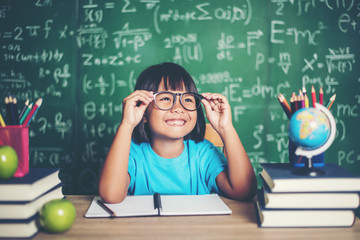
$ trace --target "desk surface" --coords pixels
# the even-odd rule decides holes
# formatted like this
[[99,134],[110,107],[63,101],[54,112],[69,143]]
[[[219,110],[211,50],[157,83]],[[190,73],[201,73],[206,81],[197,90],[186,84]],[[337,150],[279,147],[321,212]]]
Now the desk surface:
[[77,217],[73,226],[68,232],[61,234],[51,234],[40,232],[34,239],[84,239],[182,239],[257,239],[302,239],[334,239],[338,240],[353,239],[360,239],[360,222],[358,217],[353,227],[349,228],[258,228],[256,221],[255,211],[253,203],[233,201],[229,199],[223,198],[224,202],[234,211],[231,215],[211,216],[188,216],[166,217],[142,217],[120,218],[99,218],[95,219],[85,218],[84,215],[92,200],[93,196],[76,196],[72,195],[67,197],[75,206],[77,210]]

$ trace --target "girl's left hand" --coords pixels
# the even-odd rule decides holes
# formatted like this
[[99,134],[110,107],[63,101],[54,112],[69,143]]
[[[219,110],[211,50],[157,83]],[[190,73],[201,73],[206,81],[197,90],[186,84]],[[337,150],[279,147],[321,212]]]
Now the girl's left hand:
[[230,105],[229,104],[225,96],[222,95],[217,93],[204,93],[201,95],[205,98],[202,101],[206,111],[206,116],[213,128],[221,135],[222,132],[228,127],[232,126],[231,111]]

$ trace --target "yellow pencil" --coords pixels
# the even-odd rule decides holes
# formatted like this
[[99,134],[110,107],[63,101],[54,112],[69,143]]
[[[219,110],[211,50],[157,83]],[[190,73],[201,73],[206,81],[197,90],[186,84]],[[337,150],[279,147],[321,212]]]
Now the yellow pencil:
[[309,99],[307,95],[304,95],[305,101],[305,107],[308,108],[309,106]]
[[6,127],[6,125],[2,116],[0,112],[0,123],[2,127]]
[[302,90],[303,92],[305,104],[305,107],[308,108],[309,106],[309,99],[306,92],[306,88],[304,86]]

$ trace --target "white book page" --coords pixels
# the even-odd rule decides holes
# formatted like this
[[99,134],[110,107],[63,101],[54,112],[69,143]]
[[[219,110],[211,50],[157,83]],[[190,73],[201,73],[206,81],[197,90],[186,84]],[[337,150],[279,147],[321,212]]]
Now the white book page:
[[[158,210],[154,208],[154,203],[152,195],[148,195],[144,196],[127,196],[121,203],[113,204],[104,204],[115,213],[117,217],[143,216],[149,216],[158,215]],[[99,197],[95,197],[92,202],[85,216],[86,217],[110,217],[110,214],[105,211],[96,201],[102,199]]]
[[161,215],[167,216],[174,215],[206,215],[227,214],[231,214],[232,211],[227,206],[220,198],[217,194],[209,194],[205,195],[161,195],[161,200],[162,208]]

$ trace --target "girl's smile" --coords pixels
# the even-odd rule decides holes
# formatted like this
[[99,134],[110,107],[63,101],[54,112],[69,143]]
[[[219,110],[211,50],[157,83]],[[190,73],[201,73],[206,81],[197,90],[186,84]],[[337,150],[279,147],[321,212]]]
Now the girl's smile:
[[174,127],[179,126],[183,126],[186,122],[185,120],[179,119],[169,119],[171,120],[166,120],[166,123],[171,126],[176,126]]

